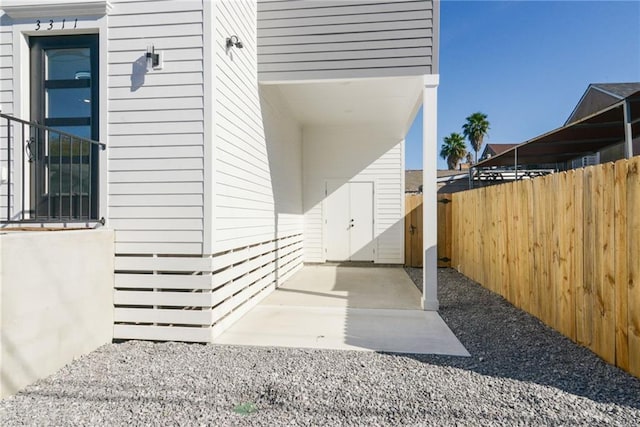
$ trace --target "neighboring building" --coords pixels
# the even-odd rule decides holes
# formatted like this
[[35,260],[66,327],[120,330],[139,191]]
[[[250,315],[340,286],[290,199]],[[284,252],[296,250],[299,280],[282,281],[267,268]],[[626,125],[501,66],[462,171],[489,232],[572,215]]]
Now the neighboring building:
[[480,173],[495,173],[499,169],[513,174],[515,167],[524,173],[518,175],[518,179],[531,175],[532,169],[545,169],[559,171],[613,161],[640,154],[640,83],[612,83],[608,84],[591,84],[582,97],[563,127],[550,131],[517,145],[491,157],[484,158],[476,167]]
[[565,126],[591,115],[624,99],[636,92],[640,91],[640,82],[633,82],[629,83],[596,83],[590,84],[565,123]]
[[513,148],[519,144],[512,143],[487,143],[480,157],[479,161],[482,161],[494,156],[501,154],[506,151]]
[[[460,170],[437,170],[437,193],[452,193],[469,189],[469,173],[468,169],[464,169]],[[423,175],[422,170],[407,170],[405,173],[405,193],[410,194],[418,194],[422,193],[422,185]]]
[[[427,0],[346,2],[293,1],[119,0],[4,0],[0,8],[0,102],[2,113],[100,142],[106,148],[81,140],[34,125],[11,122],[11,163],[2,157],[10,178],[3,180],[0,210],[19,225],[58,224],[115,229],[115,338],[209,342],[307,262],[348,261],[400,264],[404,262],[404,138],[421,105],[424,111],[424,195],[436,198],[436,98],[438,82],[439,2]],[[423,300],[424,309],[437,309],[435,250],[426,255]],[[425,207],[424,247],[435,247],[436,202]],[[8,150],[6,116],[2,120],[2,153]]]
[[[640,90],[640,82],[632,82],[630,83],[598,83],[590,84],[569,117],[565,123],[567,125],[589,116],[614,104],[624,100]],[[595,153],[573,159],[570,168],[581,167],[618,160],[625,157],[625,151],[624,142],[619,143],[605,148]],[[633,142],[633,154],[636,155],[640,154],[640,138],[636,137]]]
[[416,194],[422,193],[423,181],[423,175],[422,170],[405,170],[405,193],[409,193]]
[[438,170],[438,176],[437,180],[438,186],[438,193],[453,193],[470,189],[469,182],[469,169],[463,169],[461,170]]

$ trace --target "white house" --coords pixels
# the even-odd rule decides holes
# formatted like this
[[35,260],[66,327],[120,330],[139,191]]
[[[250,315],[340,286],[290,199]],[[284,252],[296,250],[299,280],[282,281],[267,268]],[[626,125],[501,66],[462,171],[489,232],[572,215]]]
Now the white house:
[[[424,109],[425,284],[422,306],[436,311],[436,111],[438,76],[438,0],[366,0],[358,1],[284,0],[19,0],[2,0],[0,22],[0,92],[3,175],[0,211],[5,226],[49,224],[107,228],[115,231],[114,338],[209,342],[304,264],[331,261],[359,261],[401,265],[404,260],[404,138],[421,105]],[[48,128],[99,141],[104,147],[76,140]],[[26,125],[5,116],[23,119]]]

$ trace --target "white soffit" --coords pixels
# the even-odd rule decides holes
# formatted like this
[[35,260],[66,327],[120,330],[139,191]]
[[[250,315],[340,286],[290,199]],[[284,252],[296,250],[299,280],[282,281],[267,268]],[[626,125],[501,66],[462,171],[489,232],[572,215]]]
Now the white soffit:
[[7,15],[14,19],[40,17],[44,16],[51,17],[55,17],[66,16],[71,14],[75,16],[101,16],[106,14],[111,10],[111,6],[108,0],[51,0],[47,1],[27,0],[3,0],[0,7]]
[[277,86],[291,113],[302,125],[344,126],[349,125],[381,125],[400,134],[404,137],[411,123],[412,116],[416,111],[416,107],[421,100],[424,83],[423,76],[370,79],[358,79],[334,81],[317,81],[305,83],[281,83]]

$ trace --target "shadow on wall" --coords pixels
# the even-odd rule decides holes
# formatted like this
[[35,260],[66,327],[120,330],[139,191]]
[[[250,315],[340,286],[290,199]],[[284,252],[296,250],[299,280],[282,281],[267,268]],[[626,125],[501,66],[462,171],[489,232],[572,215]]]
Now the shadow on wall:
[[[287,111],[278,95],[276,88],[260,86],[259,90],[263,127],[272,188],[273,204],[273,237],[279,249],[279,238],[303,233],[302,178],[302,130],[300,126]],[[279,258],[275,259],[275,275],[276,285],[279,285]]]
[[144,85],[147,72],[147,65],[146,56],[144,55],[135,60],[132,64],[131,76],[130,78],[131,82],[130,91],[135,92]]
[[[373,197],[374,239],[378,238],[387,232],[400,217],[404,200],[402,185],[402,145],[403,139],[379,126],[373,124],[345,127],[306,127],[304,133],[303,156],[305,230],[305,252],[308,260],[318,262],[325,258],[332,259],[332,255],[321,252],[327,249],[327,234],[329,230],[324,220],[333,215],[340,222],[342,214],[346,225],[349,221],[349,207],[343,207],[341,212],[334,210],[345,203],[333,203],[334,211],[327,211],[329,201],[334,197],[343,198],[338,193],[349,182],[373,182],[375,192]],[[377,258],[381,262],[403,262],[401,257],[394,260]],[[339,256],[336,260],[346,259]],[[365,256],[355,259],[367,259]],[[400,241],[398,249],[403,245]]]
[[[402,136],[390,133],[374,124],[351,126],[324,127],[316,126],[306,128],[304,133],[303,158],[304,190],[304,207],[306,212],[312,209],[325,199],[325,183],[327,179],[338,180],[340,185],[355,179],[362,181],[375,181],[383,178],[402,179],[394,175],[404,173],[400,168],[402,151],[399,146],[403,140]],[[398,168],[396,172],[394,164],[390,164],[390,160],[397,160]],[[387,159],[382,159],[383,155],[387,155]]]
[[[336,189],[351,180],[376,183],[376,203],[383,206],[385,213],[376,218],[373,239],[374,244],[381,241],[396,247],[399,252],[393,262],[403,263],[402,224],[394,225],[394,214],[399,218],[404,200],[402,192],[402,138],[384,131],[381,127],[359,125],[348,127],[320,127],[304,128],[297,122],[284,101],[277,86],[264,85],[259,87],[262,118],[272,190],[274,239],[304,232],[307,247],[312,245],[316,254],[321,254],[323,237],[322,212],[327,180],[331,180]],[[389,208],[398,211],[390,214]]]

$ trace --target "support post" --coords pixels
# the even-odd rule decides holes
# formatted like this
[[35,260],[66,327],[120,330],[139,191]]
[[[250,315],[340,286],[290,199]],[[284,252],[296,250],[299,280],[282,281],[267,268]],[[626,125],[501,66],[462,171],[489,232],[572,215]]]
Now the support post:
[[515,181],[519,180],[518,179],[518,150],[516,146],[515,151],[515,153],[514,158],[515,158],[514,162],[515,176]]
[[632,135],[631,114],[629,100],[625,100],[623,107],[624,120],[625,140],[625,157],[628,159],[633,157],[633,148],[632,141],[633,137]]
[[7,216],[6,220],[11,222],[11,203],[12,199],[11,182],[11,177],[12,173],[11,166],[12,161],[11,158],[11,149],[12,145],[11,140],[12,140],[11,127],[12,126],[10,121],[7,117],[7,180],[6,184],[7,188]]
[[437,91],[439,80],[439,75],[427,75],[424,80],[423,97],[423,225],[423,292],[422,305],[424,310],[436,311],[439,307],[437,292],[437,168]]

